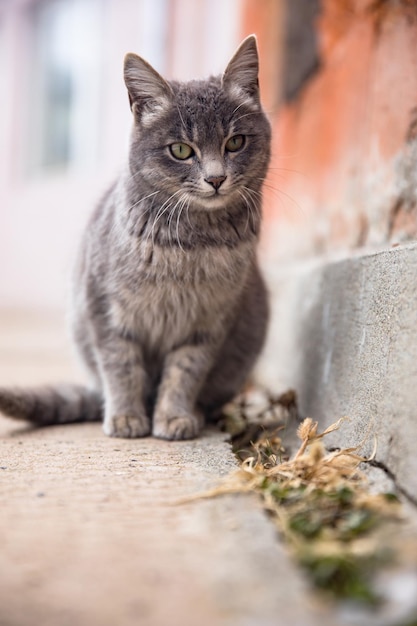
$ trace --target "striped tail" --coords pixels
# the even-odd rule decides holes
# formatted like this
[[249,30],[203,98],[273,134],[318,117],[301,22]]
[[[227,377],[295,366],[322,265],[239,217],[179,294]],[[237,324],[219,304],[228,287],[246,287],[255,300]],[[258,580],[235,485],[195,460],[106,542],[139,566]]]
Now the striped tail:
[[62,384],[52,387],[41,387],[32,389],[6,388],[0,388],[0,412],[14,419],[25,420],[40,426],[90,421],[101,421],[103,412],[103,398],[99,392],[77,385]]

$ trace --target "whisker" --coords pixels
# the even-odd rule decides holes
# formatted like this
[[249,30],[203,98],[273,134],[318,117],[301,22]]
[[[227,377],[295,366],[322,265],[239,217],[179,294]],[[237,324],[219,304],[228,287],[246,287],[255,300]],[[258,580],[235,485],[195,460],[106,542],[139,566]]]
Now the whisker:
[[128,215],[130,218],[131,211],[139,204],[145,200],[160,193],[160,190],[157,190],[143,197],[135,203],[128,208]]
[[246,186],[243,186],[243,188],[246,192],[250,194],[255,195],[255,199],[250,196],[249,196],[252,200],[254,203],[254,208],[256,208],[256,210],[259,210],[259,206],[260,202],[258,201],[262,200],[262,194],[259,190],[252,189]]
[[[274,196],[280,203],[283,202],[283,198],[291,202],[297,209],[301,215],[305,216],[305,213],[303,209],[295,199],[289,194],[281,189],[274,187],[267,179],[259,178],[255,180],[260,180],[263,184],[263,188],[268,192],[273,194]],[[254,192],[256,190],[251,190]]]
[[182,197],[180,206],[177,217],[176,230],[176,234],[177,240],[179,247],[182,251],[183,252],[185,252],[184,248],[182,247],[179,234],[179,225],[181,214],[184,208],[187,198],[186,194],[185,193]]
[[250,210],[251,210],[245,195],[242,189],[238,189],[239,194],[242,198],[248,210],[247,215],[247,219],[244,231],[246,234],[249,223],[249,214]]
[[240,103],[233,111],[231,115],[231,119],[232,117],[240,107],[246,104],[247,102],[244,101]]
[[187,133],[187,128],[185,124],[184,120],[178,105],[177,106],[177,111],[181,121],[181,123],[185,132]]
[[247,215],[247,221],[245,227],[245,232],[246,234],[249,223],[250,218],[252,218],[252,229],[255,230],[255,215],[259,216],[259,209],[256,202],[254,200],[250,195],[247,195],[247,192],[251,190],[244,186],[238,190],[241,196],[245,203],[248,210]]
[[188,198],[187,207],[186,211],[187,219],[189,225],[193,234],[194,231],[194,227],[192,223],[191,222],[189,212],[191,200],[192,199]]
[[[182,200],[182,196],[181,196],[174,205],[172,209],[171,209],[167,220],[168,232],[169,240],[172,245],[171,228],[172,220],[176,210],[178,206],[179,207]],[[182,190],[183,189],[179,190],[182,191]]]
[[145,241],[145,245],[147,245],[150,237],[152,242],[152,246],[156,245],[155,244],[155,238],[154,240],[155,232],[155,228],[158,221],[159,221],[163,214],[170,210],[172,200],[177,194],[181,193],[181,189],[175,192],[165,200],[165,201],[158,210],[155,217],[151,228]]
[[257,112],[248,112],[250,113],[246,113],[233,120],[233,123],[235,123],[246,117],[251,115],[255,115],[260,114]]

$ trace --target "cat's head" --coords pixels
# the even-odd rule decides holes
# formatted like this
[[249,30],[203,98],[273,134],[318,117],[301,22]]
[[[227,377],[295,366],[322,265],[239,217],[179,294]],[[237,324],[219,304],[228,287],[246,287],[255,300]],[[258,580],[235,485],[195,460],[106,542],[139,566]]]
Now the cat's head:
[[194,208],[212,210],[232,204],[243,199],[252,204],[257,204],[259,190],[265,177],[270,155],[270,126],[260,104],[258,79],[258,54],[255,36],[249,36],[240,46],[221,77],[183,83],[166,81],[144,60],[133,54],[128,54],[125,59],[124,75],[134,119],[130,157],[130,168],[134,178],[138,177],[149,186],[180,198]]

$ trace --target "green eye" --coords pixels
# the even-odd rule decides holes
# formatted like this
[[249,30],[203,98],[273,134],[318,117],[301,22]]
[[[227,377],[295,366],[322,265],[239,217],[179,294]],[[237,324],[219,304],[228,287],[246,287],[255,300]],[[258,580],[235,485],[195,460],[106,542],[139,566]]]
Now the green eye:
[[226,143],[225,147],[228,152],[235,152],[242,148],[244,144],[246,138],[242,135],[236,135],[232,137],[226,142]]
[[170,145],[170,150],[172,155],[177,159],[181,160],[185,160],[189,158],[194,155],[194,150],[187,144],[179,142]]

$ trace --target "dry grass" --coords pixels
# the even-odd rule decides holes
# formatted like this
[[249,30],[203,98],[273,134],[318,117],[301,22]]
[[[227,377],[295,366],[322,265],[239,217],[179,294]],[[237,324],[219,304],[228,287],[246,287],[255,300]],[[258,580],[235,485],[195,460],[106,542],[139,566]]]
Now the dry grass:
[[[245,442],[245,432],[257,433],[247,449],[237,446],[241,463],[240,468],[215,489],[203,496],[210,497],[227,493],[256,492],[262,497],[265,507],[272,515],[295,557],[308,573],[313,584],[333,597],[351,599],[375,605],[380,601],[372,587],[373,573],[383,564],[393,559],[394,555],[390,547],[389,534],[401,518],[399,501],[395,495],[390,493],[374,495],[370,493],[367,479],[361,467],[371,460],[359,455],[359,448],[349,448],[328,452],[323,441],[326,436],[340,427],[344,419],[339,420],[322,432],[318,432],[318,423],[307,417],[298,428],[299,449],[289,458],[286,454],[280,434],[285,420],[285,411],[294,413],[295,395],[289,404],[287,393],[284,405],[278,410],[280,402],[278,397],[269,402],[266,419],[262,420],[262,409],[252,419],[248,419],[248,403],[242,398],[226,410],[228,418],[233,417],[240,425],[233,438],[240,443]],[[281,423],[276,416],[281,410]]]

